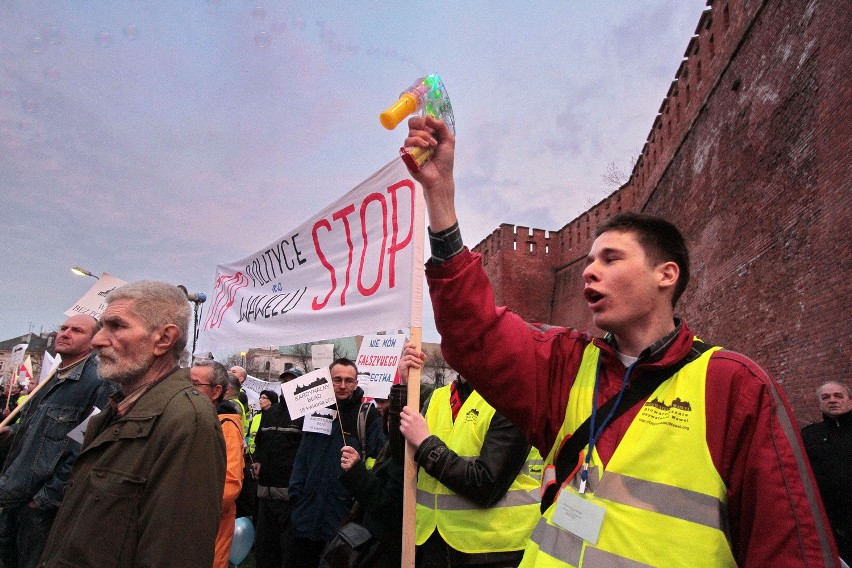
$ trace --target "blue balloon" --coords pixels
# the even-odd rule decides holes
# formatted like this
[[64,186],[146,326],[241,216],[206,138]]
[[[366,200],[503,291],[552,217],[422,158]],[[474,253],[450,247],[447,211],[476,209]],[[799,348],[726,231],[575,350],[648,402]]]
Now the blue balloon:
[[229,556],[229,561],[235,565],[239,565],[247,556],[252,546],[254,539],[255,531],[250,519],[246,517],[235,518],[235,527],[234,536]]

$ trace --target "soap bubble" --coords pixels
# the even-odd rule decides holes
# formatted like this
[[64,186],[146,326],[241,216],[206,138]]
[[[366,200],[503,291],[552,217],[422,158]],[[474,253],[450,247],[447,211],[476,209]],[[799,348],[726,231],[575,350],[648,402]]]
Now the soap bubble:
[[36,35],[29,40],[28,44],[28,48],[31,52],[36,53],[43,53],[44,44],[43,39],[41,35]]
[[128,24],[123,30],[123,36],[129,40],[134,40],[138,38],[138,27],[134,24]]
[[51,67],[44,70],[44,75],[48,80],[53,82],[57,81],[60,77],[60,73],[57,67]]
[[35,112],[38,107],[38,103],[34,100],[28,99],[23,102],[23,107],[24,111],[31,114]]
[[98,34],[97,39],[99,46],[104,47],[110,47],[113,42],[113,37],[109,32],[103,31]]
[[59,45],[63,43],[64,39],[64,35],[58,26],[51,26],[44,31],[43,35],[45,39],[49,45]]
[[260,6],[258,6],[254,8],[252,12],[252,16],[256,19],[261,20],[265,19],[266,15],[266,9]]
[[284,21],[277,19],[271,24],[270,29],[272,33],[279,36],[283,35],[286,31],[286,25]]
[[258,47],[263,48],[269,47],[271,43],[271,38],[268,32],[263,32],[263,31],[256,34],[254,39],[255,43]]

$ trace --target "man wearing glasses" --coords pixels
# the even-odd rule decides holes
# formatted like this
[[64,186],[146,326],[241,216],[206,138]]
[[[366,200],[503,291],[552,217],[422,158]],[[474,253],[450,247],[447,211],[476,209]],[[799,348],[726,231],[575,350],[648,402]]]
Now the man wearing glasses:
[[305,431],[294,464],[289,486],[289,496],[293,503],[292,520],[294,539],[293,548],[295,555],[292,566],[317,566],[323,549],[353,505],[353,498],[339,481],[341,448],[345,445],[352,446],[366,458],[376,458],[386,441],[379,414],[374,406],[364,407],[367,416],[364,440],[360,439],[358,431],[358,416],[362,406],[364,392],[358,385],[356,364],[349,359],[341,358],[331,363],[330,370],[336,402],[329,410],[336,410],[338,414],[329,434]]
[[209,399],[216,408],[225,441],[227,464],[219,526],[215,546],[213,568],[227,568],[230,551],[234,536],[236,512],[236,500],[240,493],[243,481],[243,438],[239,412],[233,404],[223,400],[228,384],[228,371],[222,364],[215,361],[202,360],[197,362],[190,370],[190,380],[195,388]]

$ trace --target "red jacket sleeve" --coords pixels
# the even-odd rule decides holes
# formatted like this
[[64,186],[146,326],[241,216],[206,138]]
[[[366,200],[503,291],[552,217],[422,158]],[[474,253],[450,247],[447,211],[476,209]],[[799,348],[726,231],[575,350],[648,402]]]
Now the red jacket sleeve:
[[743,567],[810,567],[837,566],[837,553],[816,485],[793,414],[781,389],[758,365],[738,353],[723,350],[714,354],[708,367],[707,390],[707,430],[708,446],[715,465],[727,487],[730,527],[733,548],[738,564]]
[[[545,331],[528,324],[505,307],[496,307],[491,285],[481,266],[479,255],[466,250],[440,266],[428,265],[426,271],[438,331],[442,337],[442,352],[450,366],[473,384],[483,397],[519,428],[542,454],[547,454],[564,419],[568,396],[585,347],[592,337],[564,328],[551,328]],[[487,350],[488,356],[482,357],[482,349]]]

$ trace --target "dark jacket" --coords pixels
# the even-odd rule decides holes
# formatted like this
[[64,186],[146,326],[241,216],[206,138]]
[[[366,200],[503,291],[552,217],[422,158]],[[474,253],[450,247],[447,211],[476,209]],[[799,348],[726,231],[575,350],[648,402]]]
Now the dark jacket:
[[[334,535],[339,524],[349,512],[353,504],[353,498],[339,481],[341,449],[345,445],[351,446],[360,452],[362,444],[357,435],[357,416],[363,397],[363,391],[359,386],[350,399],[338,402],[339,415],[334,424],[330,435],[308,432],[304,433],[294,464],[289,486],[289,495],[293,502],[292,521],[295,536],[328,542]],[[380,417],[375,407],[371,407],[367,420],[367,432],[366,451],[367,457],[377,458],[384,444],[385,438]],[[341,434],[341,422],[345,433],[345,444]]]
[[60,381],[55,377],[38,391],[22,410],[20,422],[9,427],[14,435],[0,481],[0,506],[27,503],[33,499],[41,509],[56,509],[60,505],[64,488],[81,447],[79,443],[67,437],[68,433],[89,416],[95,407],[103,411],[107,397],[116,385],[98,379],[96,354],[92,353],[68,377]]
[[357,520],[369,530],[371,534],[382,542],[381,554],[370,567],[375,568],[395,568],[399,566],[402,550],[402,520],[405,440],[399,432],[399,419],[401,410],[406,404],[407,394],[405,385],[394,385],[391,389],[389,400],[388,441],[381,453],[373,470],[368,470],[363,460],[359,461],[347,471],[340,473],[340,482],[355,498],[359,512]]
[[180,566],[186,568],[209,568],[212,564],[223,493],[226,464],[225,444],[214,405],[189,383],[189,369],[178,369],[158,383],[140,398],[125,416],[117,419],[111,406],[90,421],[83,445],[42,557],[43,567],[117,567]]
[[805,427],[802,431],[803,440],[825,506],[826,512],[835,535],[840,555],[848,562],[852,561],[852,410],[836,418],[825,415],[823,421]]
[[260,463],[260,472],[258,484],[258,496],[262,498],[286,498],[286,492],[274,490],[288,488],[293,465],[302,437],[303,418],[292,420],[286,402],[281,402],[271,406],[263,415],[263,419],[255,439],[256,450],[254,456],[254,460]]

